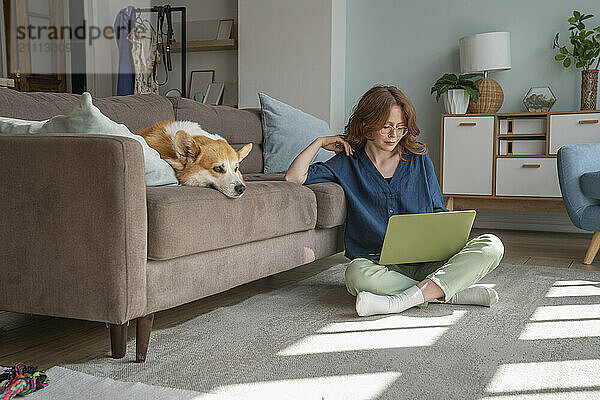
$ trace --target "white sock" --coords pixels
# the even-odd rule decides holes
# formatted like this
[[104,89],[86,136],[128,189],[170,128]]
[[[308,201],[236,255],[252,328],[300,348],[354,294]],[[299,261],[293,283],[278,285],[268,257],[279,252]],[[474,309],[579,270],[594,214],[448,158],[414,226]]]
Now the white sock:
[[483,286],[472,286],[452,296],[448,303],[452,304],[473,305],[478,305],[490,307],[494,304],[498,302],[498,293],[494,289]]
[[423,295],[420,289],[416,286],[412,286],[400,294],[394,295],[377,295],[366,291],[359,292],[356,298],[356,310],[359,316],[367,316],[379,314],[399,313],[418,304],[424,303]]

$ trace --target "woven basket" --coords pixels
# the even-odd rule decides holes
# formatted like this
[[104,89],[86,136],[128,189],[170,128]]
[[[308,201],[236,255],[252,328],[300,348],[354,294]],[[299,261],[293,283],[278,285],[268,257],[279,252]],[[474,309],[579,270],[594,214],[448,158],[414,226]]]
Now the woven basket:
[[599,70],[595,69],[596,70],[582,70],[581,103],[581,110],[596,110],[597,95],[598,81],[598,76]]
[[495,113],[502,107],[504,96],[501,86],[494,80],[489,78],[483,78],[475,82],[479,90],[479,94],[477,104],[470,99],[468,111],[471,113]]

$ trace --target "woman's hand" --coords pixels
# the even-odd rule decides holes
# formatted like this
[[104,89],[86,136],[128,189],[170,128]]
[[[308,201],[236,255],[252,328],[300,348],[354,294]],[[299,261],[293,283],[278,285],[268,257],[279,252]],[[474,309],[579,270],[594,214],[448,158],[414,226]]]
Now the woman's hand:
[[333,151],[337,153],[344,151],[348,157],[349,156],[354,154],[354,150],[352,148],[349,143],[340,136],[328,136],[319,138],[320,140],[321,147],[327,150]]

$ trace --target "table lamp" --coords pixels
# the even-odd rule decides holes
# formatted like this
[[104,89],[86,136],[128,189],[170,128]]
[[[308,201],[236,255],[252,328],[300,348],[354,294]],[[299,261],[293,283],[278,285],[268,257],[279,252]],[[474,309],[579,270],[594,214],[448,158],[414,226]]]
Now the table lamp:
[[511,69],[510,41],[510,32],[487,32],[464,37],[459,40],[461,73],[475,73],[480,72],[484,73],[484,78],[477,80],[476,83],[479,89],[479,96],[477,104],[471,99],[469,105],[469,112],[474,113],[496,113],[501,107],[503,102],[504,96],[501,86],[494,80],[488,77],[488,72],[493,71],[507,70]]

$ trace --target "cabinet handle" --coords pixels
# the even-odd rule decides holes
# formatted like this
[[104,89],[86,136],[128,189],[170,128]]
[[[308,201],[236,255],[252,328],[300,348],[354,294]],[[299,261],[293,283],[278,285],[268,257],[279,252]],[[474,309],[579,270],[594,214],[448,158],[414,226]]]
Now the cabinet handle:
[[460,121],[459,126],[476,126],[476,122],[461,122]]
[[525,168],[539,168],[542,166],[539,164],[522,164],[522,167]]
[[594,124],[599,122],[599,120],[597,119],[593,120],[579,120],[578,123],[581,124]]

